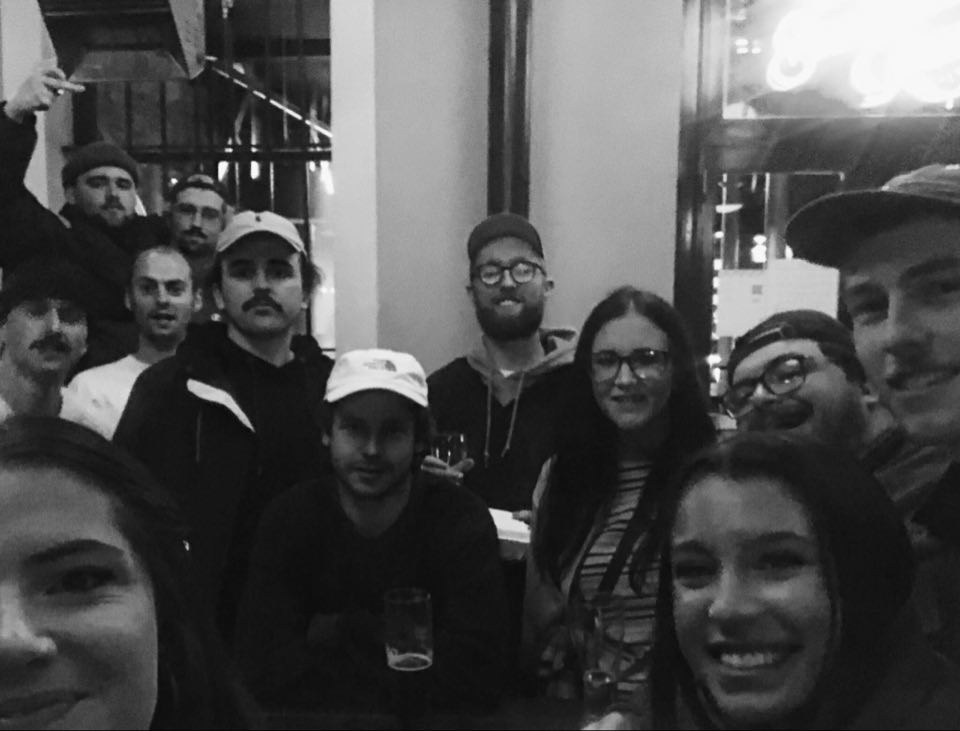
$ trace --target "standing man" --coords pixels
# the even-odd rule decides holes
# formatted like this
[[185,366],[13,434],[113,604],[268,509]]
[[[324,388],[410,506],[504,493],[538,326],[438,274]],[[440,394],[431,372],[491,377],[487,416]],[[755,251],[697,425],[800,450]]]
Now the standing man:
[[93,404],[102,420],[101,431],[109,437],[113,435],[137,378],[149,366],[173,355],[185,337],[192,316],[199,306],[198,293],[195,289],[189,263],[178,249],[168,246],[150,248],[140,253],[135,260],[125,301],[139,329],[139,346],[136,352],[112,363],[81,372],[72,379],[68,391],[84,401]]
[[473,467],[464,473],[464,483],[492,507],[513,511],[529,511],[536,481],[544,462],[553,454],[555,437],[569,381],[575,343],[573,331],[541,329],[546,301],[555,284],[547,275],[539,233],[524,217],[511,213],[496,213],[473,228],[466,245],[470,265],[468,289],[482,333],[475,347],[464,357],[458,358],[430,375],[431,410],[439,430],[465,433]]
[[0,215],[5,223],[0,239],[0,265],[7,276],[24,262],[40,254],[68,260],[76,266],[90,295],[88,351],[81,366],[88,367],[111,362],[137,349],[137,331],[123,298],[134,257],[139,250],[165,241],[170,237],[162,217],[136,215],[138,174],[137,163],[122,149],[108,142],[93,142],[72,153],[62,171],[62,181],[67,202],[58,215],[44,207],[24,185],[24,176],[37,142],[36,113],[48,109],[59,95],[84,91],[82,86],[68,81],[52,61],[42,63],[0,110]]
[[960,661],[960,472],[956,464],[960,457],[960,165],[931,165],[896,176],[879,189],[843,192],[819,199],[802,208],[787,225],[786,238],[796,255],[819,264],[841,269],[841,298],[852,319],[855,347],[871,384],[914,440],[944,448],[955,463],[913,516],[913,524],[929,538],[932,553],[940,549],[941,559],[928,573],[939,568],[940,580],[933,591],[939,605],[940,633],[934,642],[941,651]]
[[200,308],[194,314],[194,322],[207,322],[217,310],[212,294],[206,284],[211,272],[218,238],[226,224],[229,210],[225,188],[211,176],[201,173],[196,173],[184,177],[171,188],[168,195],[169,207],[168,218],[173,242],[188,260],[202,300]]
[[456,708],[494,704],[503,685],[503,655],[506,615],[496,531],[483,502],[469,491],[420,472],[419,463],[428,446],[430,425],[426,379],[421,366],[411,355],[385,350],[360,350],[341,355],[327,382],[323,441],[330,449],[332,469],[318,480],[299,485],[278,498],[269,508],[259,531],[239,628],[240,657],[250,689],[268,706],[389,710],[390,674],[384,657],[383,593],[392,588],[417,587],[430,593],[435,635],[432,676],[436,704]]
[[213,293],[225,322],[202,325],[189,333],[176,355],[147,369],[137,380],[113,440],[141,459],[180,500],[191,527],[200,591],[228,639],[232,636],[236,608],[245,580],[254,533],[265,505],[290,485],[319,476],[324,460],[319,411],[332,362],[311,337],[294,335],[317,278],[294,224],[274,213],[246,211],[235,216],[219,238],[213,269]]
[[15,415],[59,416],[103,432],[92,406],[63,388],[67,375],[83,355],[86,348],[87,327],[84,306],[87,296],[78,280],[76,270],[69,264],[41,257],[24,264],[5,283],[0,295],[0,420]]

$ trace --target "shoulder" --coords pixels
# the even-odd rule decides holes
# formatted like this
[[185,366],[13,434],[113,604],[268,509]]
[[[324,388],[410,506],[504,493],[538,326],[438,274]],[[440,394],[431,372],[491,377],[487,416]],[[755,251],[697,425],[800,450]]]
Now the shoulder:
[[459,357],[448,363],[435,371],[428,376],[428,384],[430,388],[440,388],[464,378],[475,372],[469,365],[465,357]]
[[423,478],[422,483],[424,506],[431,520],[440,521],[454,532],[472,527],[482,529],[489,527],[493,530],[493,521],[485,502],[472,491],[465,487],[430,478]]

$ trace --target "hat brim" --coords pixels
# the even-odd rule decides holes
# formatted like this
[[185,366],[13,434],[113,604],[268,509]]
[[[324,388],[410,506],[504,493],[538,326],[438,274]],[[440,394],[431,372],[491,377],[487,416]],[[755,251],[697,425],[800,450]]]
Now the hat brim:
[[294,253],[305,254],[305,248],[302,242],[298,241],[278,232],[269,230],[256,229],[241,233],[240,235],[218,244],[215,253],[219,254],[223,254],[227,252],[238,244],[250,237],[256,235],[267,237],[272,237],[285,244],[292,249]]
[[412,402],[416,405],[424,408],[428,408],[428,399],[411,388],[407,388],[402,384],[390,384],[369,379],[358,379],[354,382],[347,382],[328,390],[325,396],[325,401],[332,404],[352,395],[363,392],[380,390],[394,393]]
[[865,219],[877,216],[909,216],[912,212],[937,210],[960,211],[960,203],[930,196],[888,190],[859,190],[832,194],[813,201],[802,208],[790,219],[785,230],[785,239],[795,256],[819,265],[840,268],[862,237],[862,225]]

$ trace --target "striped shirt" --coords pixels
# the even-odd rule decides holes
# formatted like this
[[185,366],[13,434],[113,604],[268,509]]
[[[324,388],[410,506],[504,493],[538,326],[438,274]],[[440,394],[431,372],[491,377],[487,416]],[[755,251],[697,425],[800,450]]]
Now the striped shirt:
[[[601,666],[612,671],[618,679],[618,696],[624,698],[632,694],[647,678],[649,667],[649,653],[653,640],[657,586],[657,560],[648,566],[640,596],[636,594],[630,582],[632,559],[646,535],[646,531],[642,531],[629,549],[628,557],[611,593],[617,598],[617,613],[622,613],[622,624],[613,619],[604,630],[605,640],[600,662]],[[603,576],[625,534],[626,529],[638,506],[652,466],[649,462],[625,462],[620,465],[617,491],[603,526],[595,535],[593,542],[585,552],[577,573],[574,592],[589,602],[596,597]]]

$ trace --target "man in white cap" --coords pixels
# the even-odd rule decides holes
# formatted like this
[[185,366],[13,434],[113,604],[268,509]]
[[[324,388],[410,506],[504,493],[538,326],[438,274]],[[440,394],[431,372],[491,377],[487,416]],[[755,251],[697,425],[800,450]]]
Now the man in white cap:
[[318,476],[324,461],[319,411],[332,362],[311,337],[294,334],[317,277],[295,225],[275,213],[246,211],[235,216],[218,240],[212,275],[212,291],[224,320],[194,327],[173,357],[148,368],[137,380],[113,440],[139,458],[179,497],[193,533],[192,545],[202,597],[216,614],[222,632],[229,641],[256,526],[266,504],[289,485]]
[[435,704],[455,709],[495,703],[502,687],[506,623],[506,607],[496,530],[483,501],[470,491],[419,470],[429,443],[430,423],[426,377],[420,364],[411,355],[385,350],[359,350],[341,355],[327,381],[322,438],[330,450],[331,470],[320,479],[296,486],[279,497],[266,512],[257,537],[238,627],[238,655],[249,686],[265,706],[389,710],[390,672],[384,657],[382,612],[384,591],[400,587],[418,587],[431,595],[434,624],[432,695]]

